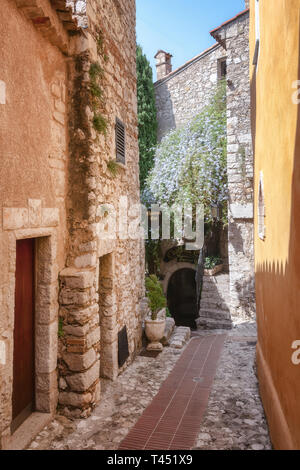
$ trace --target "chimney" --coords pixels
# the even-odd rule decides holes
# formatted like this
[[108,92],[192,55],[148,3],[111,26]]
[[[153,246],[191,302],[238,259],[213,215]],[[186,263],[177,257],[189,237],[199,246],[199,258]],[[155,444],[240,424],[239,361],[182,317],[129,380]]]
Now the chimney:
[[250,4],[249,6],[250,0],[245,0],[245,9],[249,9],[249,8]]
[[172,55],[162,50],[159,50],[155,56],[156,61],[157,79],[158,80],[162,79],[170,73],[172,72],[172,65],[171,61]]

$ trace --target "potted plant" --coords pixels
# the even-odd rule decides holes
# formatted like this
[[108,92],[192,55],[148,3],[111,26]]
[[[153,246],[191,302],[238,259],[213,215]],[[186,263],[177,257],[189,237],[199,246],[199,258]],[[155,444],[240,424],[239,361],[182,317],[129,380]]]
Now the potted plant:
[[213,276],[218,273],[222,271],[223,267],[222,259],[220,257],[216,256],[210,256],[205,258],[204,265],[204,275],[211,276]]
[[165,327],[166,319],[165,321],[166,313],[166,299],[163,292],[162,287],[156,275],[151,275],[146,278],[146,294],[149,301],[149,305],[151,313],[150,317],[145,319],[145,332],[146,336],[149,341],[147,348],[147,350],[161,350],[164,348],[160,342],[164,335]]

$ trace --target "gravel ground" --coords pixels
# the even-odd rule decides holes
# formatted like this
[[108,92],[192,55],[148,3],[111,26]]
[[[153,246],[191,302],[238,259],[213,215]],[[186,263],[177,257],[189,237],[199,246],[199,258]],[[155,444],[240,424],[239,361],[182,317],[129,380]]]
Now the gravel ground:
[[[53,422],[40,433],[30,445],[28,449],[73,450],[87,449],[102,450],[116,450],[120,443],[151,401],[170,372],[183,351],[167,346],[156,359],[139,356],[115,382],[102,380],[102,399],[100,404],[88,419],[72,421],[62,416],[56,416]],[[255,356],[256,330],[254,322],[244,322],[236,325],[229,333],[222,353],[207,410],[200,431],[195,449],[254,449],[271,449],[267,426],[259,395],[254,366]],[[201,335],[215,334],[222,331],[207,332],[196,332]]]

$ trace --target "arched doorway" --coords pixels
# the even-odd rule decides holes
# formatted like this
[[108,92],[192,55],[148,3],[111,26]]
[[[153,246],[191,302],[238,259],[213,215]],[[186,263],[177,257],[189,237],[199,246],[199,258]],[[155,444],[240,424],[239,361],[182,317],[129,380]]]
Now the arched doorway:
[[167,291],[168,307],[170,312],[174,319],[177,326],[187,326],[194,329],[196,328],[197,308],[196,282],[195,277],[195,270],[186,268],[177,271],[172,275],[169,282]]

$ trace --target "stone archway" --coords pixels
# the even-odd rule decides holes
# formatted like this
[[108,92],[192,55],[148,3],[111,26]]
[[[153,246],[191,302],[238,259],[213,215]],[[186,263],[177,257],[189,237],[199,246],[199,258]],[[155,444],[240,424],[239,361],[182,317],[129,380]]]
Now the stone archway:
[[171,276],[168,283],[167,291],[168,307],[171,314],[175,320],[176,326],[187,326],[194,329],[196,328],[196,319],[198,315],[197,308],[197,293],[196,288],[195,269],[190,266],[176,270]]

